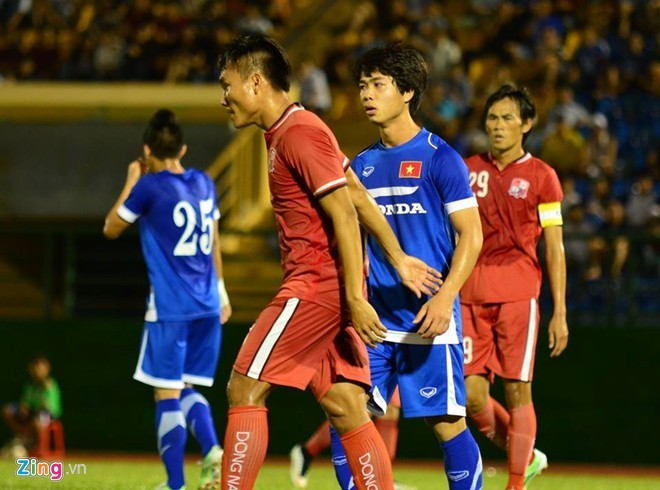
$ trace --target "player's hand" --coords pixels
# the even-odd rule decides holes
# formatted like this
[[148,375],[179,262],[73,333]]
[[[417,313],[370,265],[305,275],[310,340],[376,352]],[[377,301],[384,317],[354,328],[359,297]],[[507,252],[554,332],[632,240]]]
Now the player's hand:
[[549,349],[551,349],[550,357],[555,357],[559,356],[564,351],[567,346],[569,333],[565,315],[553,315],[549,324]]
[[415,257],[406,254],[403,259],[395,266],[400,277],[404,285],[410,289],[420,299],[422,294],[432,296],[438,292],[442,283],[442,274],[435,269],[429,266],[423,261]]
[[221,322],[224,326],[229,319],[232,313],[232,309],[230,304],[227,304],[221,308],[221,314],[220,319],[221,317]]
[[139,180],[141,176],[145,174],[146,165],[141,157],[132,162],[128,165],[127,178],[127,183],[135,183]]
[[412,324],[421,324],[417,332],[422,338],[432,339],[437,336],[444,334],[448,329],[453,313],[453,305],[454,299],[446,297],[441,292],[424,304],[414,319]]
[[349,307],[351,315],[352,324],[355,330],[363,341],[370,347],[375,347],[377,343],[382,343],[388,330],[380,321],[376,312],[370,304],[364,299],[349,302]]

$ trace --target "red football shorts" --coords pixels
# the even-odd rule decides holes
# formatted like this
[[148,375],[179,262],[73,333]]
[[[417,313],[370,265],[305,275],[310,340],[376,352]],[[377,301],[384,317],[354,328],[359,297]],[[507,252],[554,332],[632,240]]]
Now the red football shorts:
[[464,367],[464,375],[486,375],[492,382],[495,374],[505,379],[518,380],[528,382],[532,380],[540,316],[537,300],[533,298],[526,301],[481,305],[461,304],[465,358]]
[[365,345],[352,327],[347,326],[340,313],[320,305],[295,298],[274,300],[263,310],[250,330],[239,352],[233,368],[240,374],[275,385],[292,387],[304,390],[309,386],[318,401],[323,398],[334,382],[343,379],[363,385],[367,391],[370,386],[368,357]]

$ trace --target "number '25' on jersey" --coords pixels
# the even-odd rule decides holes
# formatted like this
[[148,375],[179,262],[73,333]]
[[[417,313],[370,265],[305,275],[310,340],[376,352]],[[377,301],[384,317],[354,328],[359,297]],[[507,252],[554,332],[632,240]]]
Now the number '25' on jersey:
[[217,276],[213,260],[214,223],[219,217],[214,185],[208,175],[196,169],[188,169],[182,175],[165,171],[145,175],[139,180],[118,212],[120,217],[131,224],[138,219],[142,249],[147,266],[151,289],[147,302],[146,321],[180,321],[217,315],[220,309],[217,288]]

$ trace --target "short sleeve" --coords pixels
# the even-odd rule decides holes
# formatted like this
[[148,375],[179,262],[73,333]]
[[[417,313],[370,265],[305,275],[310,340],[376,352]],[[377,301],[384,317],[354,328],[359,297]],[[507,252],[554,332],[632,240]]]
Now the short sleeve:
[[477,202],[469,183],[468,169],[465,163],[455,150],[445,144],[435,151],[433,158],[433,164],[431,167],[432,177],[443,201],[446,209],[449,214],[454,212],[473,207],[477,207]]
[[281,156],[296,174],[302,178],[310,192],[315,196],[319,197],[339,187],[346,185],[347,181],[345,173],[350,161],[338,149],[322,129],[309,126],[300,125],[288,129],[280,145]]
[[138,181],[131,191],[128,197],[118,210],[118,214],[121,218],[129,223],[133,223],[148,210],[150,202],[150,189],[151,187],[148,182],[148,176],[144,176]]
[[539,198],[538,212],[540,224],[544,228],[551,226],[561,226],[563,223],[563,218],[561,212],[561,202],[563,198],[563,193],[560,182],[555,171],[549,167],[545,167],[545,176],[541,184],[541,192]]

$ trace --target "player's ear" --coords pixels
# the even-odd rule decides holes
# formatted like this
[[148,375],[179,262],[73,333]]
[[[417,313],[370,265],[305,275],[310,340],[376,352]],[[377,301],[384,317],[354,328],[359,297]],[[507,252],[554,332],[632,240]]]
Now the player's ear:
[[179,155],[178,160],[179,158],[179,160],[183,158],[187,151],[187,146],[188,145],[184,144],[181,149]]
[[404,103],[410,103],[410,102],[414,96],[415,93],[414,90],[410,90],[403,93]]
[[522,133],[524,134],[528,133],[532,129],[534,122],[534,121],[531,117],[530,119],[524,120],[522,124]]
[[145,158],[150,156],[151,155],[151,151],[148,145],[144,144],[143,147],[143,153],[145,157]]
[[251,84],[253,92],[255,95],[263,83],[264,82],[263,78],[260,73],[256,72],[254,72],[250,77]]

